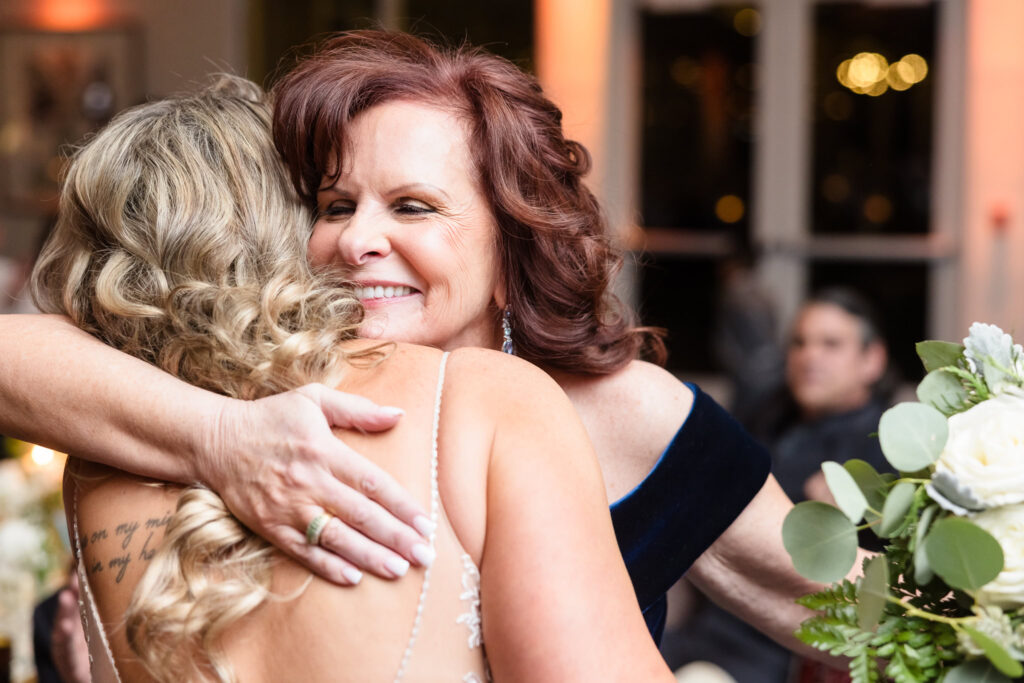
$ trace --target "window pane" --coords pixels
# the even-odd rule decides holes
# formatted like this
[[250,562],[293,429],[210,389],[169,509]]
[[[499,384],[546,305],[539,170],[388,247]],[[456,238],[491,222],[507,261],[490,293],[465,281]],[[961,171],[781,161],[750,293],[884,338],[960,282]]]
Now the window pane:
[[[512,60],[525,69],[532,71],[533,30],[533,0],[495,0],[485,3],[468,0],[405,0],[401,5],[397,19],[401,28],[434,38],[444,43],[456,45],[466,41]],[[291,2],[276,0],[251,0],[250,77],[260,81],[269,73],[273,74],[283,56],[286,67],[295,58],[292,48],[337,31],[380,27],[375,13],[381,3],[370,0],[298,0]]]
[[691,235],[680,244],[671,239],[662,245],[665,251],[644,256],[639,291],[644,322],[668,330],[669,368],[677,372],[711,372],[718,369],[712,339],[720,287],[717,275],[722,258],[733,248],[749,244],[750,166],[752,139],[752,103],[755,84],[754,41],[761,25],[758,11],[745,5],[718,5],[704,10],[674,14],[642,13],[643,76],[641,197],[642,225]]
[[814,165],[812,195],[812,232],[854,234],[928,233],[930,217],[929,195],[932,155],[933,99],[936,10],[934,3],[911,7],[881,7],[858,3],[822,3],[815,9]]
[[750,195],[751,109],[756,70],[752,61],[754,36],[759,29],[759,14],[751,8],[721,6],[703,11],[669,15],[644,12],[642,20],[643,59],[642,208],[644,226],[736,232],[739,239],[745,239]]
[[644,324],[665,328],[668,332],[667,344],[669,351],[667,367],[675,372],[710,372],[717,369],[711,337],[715,319],[716,259],[699,257],[650,255],[645,257],[640,300]]
[[533,0],[490,0],[484,3],[477,0],[406,0],[404,12],[408,29],[416,33],[443,37],[446,42],[457,45],[467,40],[473,45],[486,47],[489,51],[509,59],[522,68],[533,71]]

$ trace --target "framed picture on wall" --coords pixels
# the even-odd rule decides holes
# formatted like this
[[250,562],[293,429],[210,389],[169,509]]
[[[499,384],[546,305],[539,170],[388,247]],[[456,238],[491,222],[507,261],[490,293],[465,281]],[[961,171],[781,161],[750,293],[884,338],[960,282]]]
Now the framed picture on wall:
[[79,32],[58,32],[20,28],[0,28],[0,190],[0,213],[47,216],[55,211],[58,186],[70,149],[88,134],[105,124],[118,111],[141,101],[144,95],[142,35],[136,26],[120,26]]

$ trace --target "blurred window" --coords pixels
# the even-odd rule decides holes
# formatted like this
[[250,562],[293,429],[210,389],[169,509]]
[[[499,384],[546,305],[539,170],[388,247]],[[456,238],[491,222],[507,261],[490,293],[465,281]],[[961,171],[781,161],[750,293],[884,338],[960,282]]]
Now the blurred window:
[[761,17],[756,10],[747,6],[715,6],[707,9],[671,14],[649,11],[642,13],[643,76],[642,145],[640,204],[647,248],[640,290],[640,302],[645,322],[669,329],[670,367],[676,370],[705,371],[714,369],[710,336],[715,313],[716,271],[721,260],[749,241],[752,103],[755,84],[754,43]]
[[[716,371],[713,331],[725,264],[743,264],[751,254],[771,260],[772,292],[784,314],[816,288],[843,284],[865,293],[880,310],[899,369],[908,380],[920,376],[912,344],[928,335],[939,268],[952,254],[952,247],[934,232],[932,187],[939,52],[942,18],[939,3],[927,0],[882,0],[835,2],[828,0],[765,0],[750,6],[681,0],[646,0],[642,14],[642,158],[638,192],[644,248],[638,298],[646,322],[669,329],[670,369],[688,372]],[[778,117],[765,135],[776,135],[775,148],[809,150],[802,177],[773,173],[765,164],[767,178],[753,178],[753,162],[766,148],[755,137],[758,103],[796,80],[807,99],[796,97],[783,101],[790,120],[807,119],[806,129],[777,130]],[[784,220],[758,218],[759,207],[751,202],[752,188],[761,187],[763,196],[785,193],[798,182],[807,211]],[[773,28],[773,36],[810,36],[799,64],[789,54],[790,44],[765,42],[762,20],[787,23]],[[789,68],[764,70],[760,61],[781,56]]]
[[[877,306],[889,341],[892,360],[905,379],[916,380],[921,376],[920,364],[914,353],[914,343],[929,336],[925,312],[930,301],[927,238],[931,230],[931,189],[935,83],[940,75],[936,67],[937,8],[933,2],[910,5],[842,2],[817,4],[814,11],[813,130],[813,163],[810,188],[812,236],[857,236],[860,249],[832,248],[827,258],[812,258],[808,275],[809,290],[838,284],[859,290]],[[892,241],[900,236],[920,236],[920,241]]]
[[818,4],[814,14],[814,98],[812,232],[823,234],[926,234],[930,224],[930,201],[929,184],[932,155],[936,12],[934,5],[910,7],[879,7],[856,3]]
[[331,32],[380,27],[385,24],[435,38],[443,43],[455,45],[468,41],[507,58],[532,72],[533,28],[533,0],[491,0],[486,3],[468,0],[297,0],[286,2],[279,0],[250,0],[250,76],[259,81],[274,73],[280,63],[287,64],[295,46],[306,44]]
[[404,0],[404,27],[422,34],[441,36],[450,44],[458,45],[466,41],[475,46],[481,46],[516,63],[520,67],[533,72],[533,0],[490,0],[483,2],[476,0]]

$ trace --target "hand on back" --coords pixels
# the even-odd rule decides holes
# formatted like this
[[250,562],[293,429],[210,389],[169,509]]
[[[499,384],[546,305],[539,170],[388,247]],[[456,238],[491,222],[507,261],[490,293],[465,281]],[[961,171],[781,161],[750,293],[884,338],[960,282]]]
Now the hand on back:
[[[321,577],[342,585],[358,582],[362,569],[387,579],[401,576],[410,561],[415,561],[414,548],[425,540],[414,528],[429,532],[429,522],[419,504],[388,473],[347,446],[330,431],[334,427],[379,431],[392,428],[402,416],[400,410],[378,406],[367,399],[329,389],[321,384],[310,384],[288,392],[254,401],[231,401],[210,423],[210,449],[200,466],[201,479],[222,496],[229,508],[245,525]],[[318,545],[309,544],[305,534],[308,523],[324,509],[336,517],[324,530]]]

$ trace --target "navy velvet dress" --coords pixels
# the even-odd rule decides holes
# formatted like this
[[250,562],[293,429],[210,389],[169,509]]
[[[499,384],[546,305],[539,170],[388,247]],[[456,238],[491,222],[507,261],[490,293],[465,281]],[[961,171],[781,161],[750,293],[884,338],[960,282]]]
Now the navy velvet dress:
[[667,606],[666,592],[732,523],[762,487],[770,470],[771,459],[766,450],[756,443],[738,422],[698,387],[688,384],[694,393],[694,401],[689,415],[650,473],[635,489],[611,506],[611,513],[617,539],[648,627],[655,641],[659,643],[664,630]]

